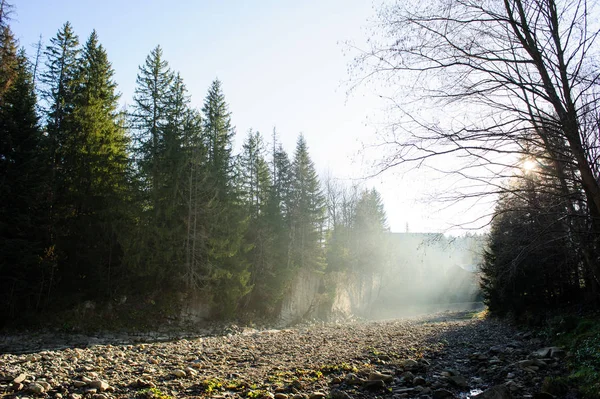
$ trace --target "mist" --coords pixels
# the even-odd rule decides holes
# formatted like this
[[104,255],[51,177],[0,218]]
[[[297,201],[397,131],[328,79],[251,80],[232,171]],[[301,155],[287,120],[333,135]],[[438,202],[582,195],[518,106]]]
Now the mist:
[[483,307],[479,284],[479,266],[482,261],[485,239],[485,235],[466,235],[459,237],[447,237],[442,234],[432,233],[389,233],[386,237],[386,262],[381,268],[381,281],[377,295],[372,304],[370,317],[374,319],[384,319],[406,317],[449,310],[456,311],[479,309]]

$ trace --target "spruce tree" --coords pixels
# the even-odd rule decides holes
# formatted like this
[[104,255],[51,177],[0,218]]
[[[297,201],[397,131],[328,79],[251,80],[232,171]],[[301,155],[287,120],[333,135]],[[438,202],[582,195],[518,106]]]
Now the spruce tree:
[[21,312],[38,309],[45,305],[52,288],[54,272],[53,252],[48,235],[49,222],[48,215],[48,169],[46,143],[39,127],[33,81],[24,50],[17,51],[18,45],[6,21],[4,10],[0,10],[1,23],[0,30],[0,252],[0,290],[3,294],[0,300],[0,314],[3,321],[13,318]]
[[208,240],[206,262],[213,278],[212,293],[219,293],[215,297],[220,315],[231,315],[235,312],[239,299],[248,293],[249,272],[241,254],[243,237],[246,229],[247,221],[239,202],[239,194],[234,183],[234,161],[231,150],[234,130],[231,124],[231,117],[219,80],[215,80],[210,87],[203,106],[203,132],[207,155],[206,175],[207,203],[203,204],[206,210],[205,236]]
[[312,269],[320,269],[324,267],[322,239],[323,239],[323,225],[325,218],[325,201],[320,187],[320,183],[313,163],[309,156],[307,144],[302,134],[298,139],[292,167],[292,177],[291,194],[292,200],[290,213],[291,227],[291,261],[296,267]]
[[[118,96],[113,78],[114,73],[105,49],[99,44],[97,34],[93,31],[84,46],[78,58],[78,70],[75,78],[70,138],[65,146],[69,148],[69,157],[65,159],[65,167],[73,173],[72,182],[68,188],[70,206],[73,212],[69,220],[63,247],[67,254],[72,268],[76,271],[63,279],[69,287],[75,282],[88,296],[111,295],[114,275],[119,268],[122,250],[118,242],[118,231],[124,228],[124,206],[127,189],[127,141],[118,110]],[[80,276],[73,282],[73,276]]]

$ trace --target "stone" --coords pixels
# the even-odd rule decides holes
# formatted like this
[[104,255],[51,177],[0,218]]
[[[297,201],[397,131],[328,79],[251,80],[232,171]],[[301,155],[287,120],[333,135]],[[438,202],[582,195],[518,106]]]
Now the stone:
[[451,392],[445,389],[435,389],[437,390],[433,391],[433,399],[446,399],[455,398],[455,395]]
[[186,374],[184,370],[176,369],[178,370],[174,370],[173,373],[177,378],[182,378],[186,377]]
[[527,359],[528,360],[524,360],[517,362],[517,364],[520,368],[524,369],[534,365],[534,364],[533,360]]
[[393,380],[393,376],[388,374],[385,374],[377,372],[371,372],[368,377],[369,382],[370,381],[376,381],[378,380],[386,382],[390,382]]
[[386,387],[385,382],[382,380],[368,380],[363,383],[363,387],[366,389],[376,390],[379,389],[385,389]]
[[23,373],[22,373],[17,376],[17,377],[13,379],[13,383],[22,383],[27,377],[27,375]]
[[81,388],[87,385],[87,383],[83,381],[78,380],[74,380],[72,383],[74,387],[79,388]]
[[93,380],[93,381],[89,383],[89,385],[91,389],[95,389],[100,392],[104,392],[105,391],[109,388],[109,384],[105,381],[101,380]]
[[419,386],[424,386],[426,385],[426,381],[425,378],[421,377],[422,376],[418,376],[414,378],[412,382],[414,386],[415,385]]
[[406,371],[400,375],[400,378],[410,384],[413,384],[415,377],[413,373],[409,371]]
[[465,378],[466,377],[464,377],[460,375],[454,375],[448,378],[448,380],[454,385],[460,388],[467,388],[468,386],[468,384]]
[[44,381],[38,381],[39,384],[43,386],[44,390],[44,391],[48,391],[52,388],[51,386],[48,382]]
[[108,399],[108,395],[107,397],[105,394],[99,393],[101,394],[94,394],[92,397],[92,399]]
[[412,359],[406,359],[401,362],[402,367],[403,367],[406,369],[411,370],[417,368],[418,368],[419,364],[418,362]]
[[37,383],[32,383],[27,388],[30,393],[37,394],[41,394],[45,392],[45,390],[43,386],[41,384]]
[[68,396],[69,399],[81,399],[81,395],[76,393],[70,393]]
[[262,396],[261,398],[264,399],[274,399],[274,394],[270,392],[265,392]]
[[93,380],[85,376],[83,376],[81,380],[87,384],[90,384],[92,381]]
[[546,347],[538,350],[533,353],[535,357],[544,358],[562,358],[566,356],[566,352],[563,348],[559,347]]
[[331,389],[330,395],[331,399],[352,399],[352,398],[347,392],[337,389],[333,389],[332,391]]
[[24,388],[24,384],[20,383],[13,383],[11,387],[12,391],[19,391],[23,389]]
[[363,380],[359,378],[356,374],[352,373],[348,373],[345,378],[345,382],[350,385],[359,385],[363,383]]
[[541,392],[534,394],[533,399],[554,399],[557,398],[553,395],[549,393],[545,392]]
[[496,385],[487,389],[481,393],[477,395],[473,396],[473,398],[482,399],[511,399],[513,398],[512,394],[510,390],[507,386],[503,385]]
[[324,399],[327,395],[324,393],[319,391],[315,391],[309,395],[309,399]]
[[280,392],[274,394],[274,399],[288,399],[288,395],[284,393]]

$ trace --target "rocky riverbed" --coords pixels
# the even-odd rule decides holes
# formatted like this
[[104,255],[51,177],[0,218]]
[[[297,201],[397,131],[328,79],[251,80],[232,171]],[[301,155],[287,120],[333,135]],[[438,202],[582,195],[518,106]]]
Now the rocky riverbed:
[[226,335],[166,340],[167,336],[156,336],[157,342],[138,343],[120,338],[108,343],[98,338],[67,348],[55,342],[45,350],[31,350],[42,343],[38,337],[34,344],[27,345],[25,335],[12,347],[29,353],[9,353],[6,336],[0,357],[0,394],[4,398],[51,398],[80,399],[210,397],[217,398],[282,399],[421,398],[467,398],[479,394],[479,398],[551,398],[542,392],[545,378],[565,374],[564,351],[559,348],[546,348],[541,340],[528,333],[519,332],[501,321],[472,319],[463,314],[446,314],[433,317],[386,321],[307,325],[282,330],[258,330],[247,328],[230,328]]

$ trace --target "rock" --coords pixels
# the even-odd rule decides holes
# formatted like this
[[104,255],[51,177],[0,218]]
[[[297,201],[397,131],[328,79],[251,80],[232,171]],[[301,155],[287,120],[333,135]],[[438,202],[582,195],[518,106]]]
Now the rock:
[[409,384],[413,384],[415,377],[413,373],[409,371],[406,371],[400,375],[400,378]]
[[284,393],[280,392],[274,394],[274,399],[288,399],[288,395]]
[[454,375],[448,378],[448,380],[454,385],[460,388],[468,388],[468,384],[465,378],[466,377],[464,377],[460,375]]
[[108,399],[108,398],[105,394],[101,394],[102,393],[98,394],[94,394],[92,397],[92,399]]
[[331,399],[352,399],[352,398],[347,392],[337,389],[333,389],[332,391],[331,389],[330,395]]
[[376,381],[378,380],[386,382],[390,382],[394,379],[392,375],[375,372],[371,372],[368,377],[369,382],[370,381]]
[[344,379],[347,384],[352,385],[359,385],[363,383],[363,380],[359,378],[356,374],[352,373],[350,373],[346,375],[345,379]]
[[420,386],[424,386],[426,385],[426,381],[425,378],[418,376],[419,377],[415,377],[412,382],[414,386],[415,385]]
[[562,358],[566,356],[566,352],[563,348],[557,347],[546,347],[533,352],[534,356],[536,356],[540,358]]
[[437,390],[433,391],[433,398],[436,399],[444,399],[455,398],[455,395],[451,392],[445,389],[435,389]]
[[177,378],[182,378],[186,377],[186,374],[184,370],[176,369],[178,370],[174,370],[173,373]]
[[309,395],[309,399],[324,399],[327,395],[324,393],[319,391],[315,391]]
[[266,392],[262,395],[261,399],[274,399],[274,394],[270,392]]
[[141,379],[137,379],[135,385],[136,387],[141,388],[155,388],[156,386],[152,381],[148,381]]
[[535,394],[534,393],[533,399],[555,399],[555,396],[549,393],[545,392],[540,392]]
[[44,391],[48,391],[52,388],[51,386],[48,382],[44,381],[38,381],[39,384],[43,386],[44,390]]
[[372,390],[381,389],[385,389],[386,387],[385,382],[382,380],[368,380],[363,383],[363,388]]
[[534,364],[533,360],[532,360],[526,359],[528,360],[524,360],[517,362],[517,364],[520,368],[524,369],[534,365]]
[[498,385],[492,387],[477,395],[473,396],[473,398],[482,399],[511,399],[513,398],[512,394],[510,390],[507,386],[503,385]]
[[414,388],[397,388],[399,389],[395,389],[391,392],[394,394],[402,395],[403,394],[411,394],[415,392],[417,390]]
[[19,391],[23,389],[24,387],[25,386],[21,383],[13,383],[11,387],[11,390],[14,391]]
[[561,359],[567,356],[567,352],[561,348],[559,348],[553,347],[551,351],[550,357],[554,359]]
[[41,394],[45,392],[45,389],[41,384],[37,383],[33,383],[29,385],[27,389],[30,393],[37,394]]
[[74,387],[79,388],[81,388],[87,385],[87,383],[83,381],[75,380],[72,383]]
[[106,381],[100,380],[94,380],[90,382],[89,385],[91,389],[95,389],[100,392],[104,392],[105,391],[110,387],[108,383]]
[[85,390],[85,393],[88,394],[92,394],[92,395],[97,393],[98,390],[95,388],[89,388]]
[[416,361],[412,359],[406,359],[401,362],[401,366],[409,370],[415,369],[419,367],[419,363]]
[[504,351],[504,347],[499,345],[494,346],[490,347],[489,351],[492,353],[496,354],[503,353]]
[[69,399],[81,399],[81,395],[76,393],[70,393],[68,396]]
[[22,383],[27,377],[28,376],[24,373],[22,373],[17,376],[17,377],[13,379],[13,383]]
[[87,377],[83,376],[81,380],[87,384],[90,384],[92,381],[93,380]]

